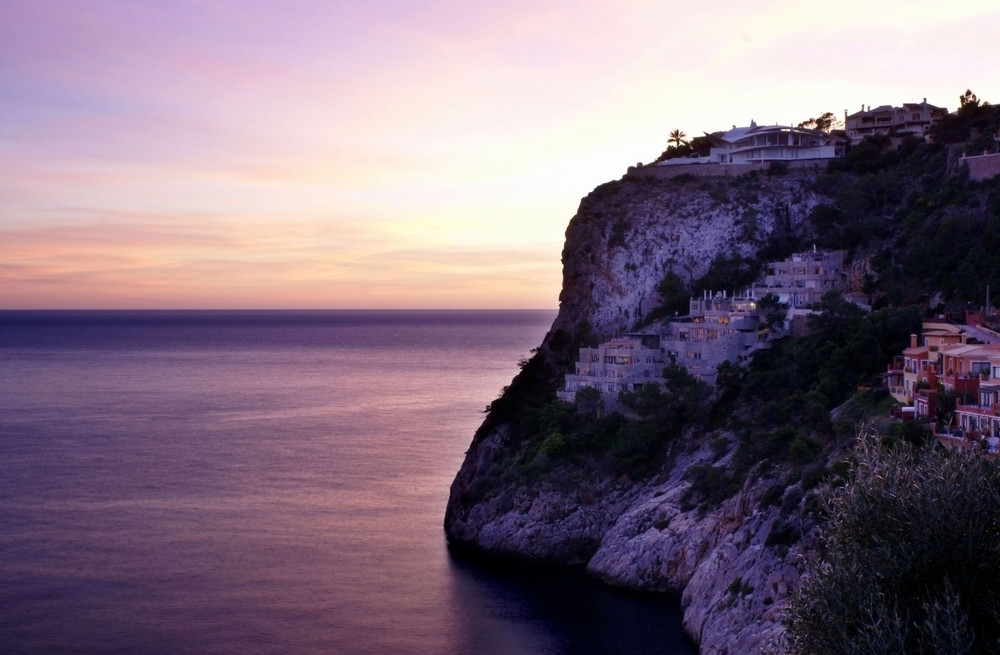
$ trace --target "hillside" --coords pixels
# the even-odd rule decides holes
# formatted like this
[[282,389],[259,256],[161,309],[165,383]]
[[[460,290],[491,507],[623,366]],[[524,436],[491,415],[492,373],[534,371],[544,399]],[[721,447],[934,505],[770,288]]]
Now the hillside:
[[[1000,179],[973,183],[958,162],[963,151],[980,152],[998,124],[996,109],[976,103],[936,126],[934,144],[913,140],[894,150],[887,139],[864,141],[844,158],[819,168],[774,167],[744,175],[655,177],[633,172],[585,196],[566,233],[560,311],[543,343],[488,413],[453,484],[444,525],[451,547],[527,560],[580,565],[609,584],[681,594],[686,628],[705,653],[758,653],[782,639],[784,609],[800,578],[805,556],[817,547],[825,490],[842,481],[859,420],[885,415],[890,400],[875,388],[880,372],[918,326],[922,313],[957,310],[984,297],[986,283],[1000,289]],[[784,339],[743,367],[727,367],[714,391],[675,367],[668,367],[663,391],[632,399],[639,420],[555,401],[555,392],[580,349],[669,313],[672,304],[704,289],[735,289],[756,278],[762,263],[813,246],[848,249],[852,290],[866,293],[874,309],[869,314],[835,296],[825,299],[806,336]],[[919,439],[918,435],[883,422],[886,438]]]

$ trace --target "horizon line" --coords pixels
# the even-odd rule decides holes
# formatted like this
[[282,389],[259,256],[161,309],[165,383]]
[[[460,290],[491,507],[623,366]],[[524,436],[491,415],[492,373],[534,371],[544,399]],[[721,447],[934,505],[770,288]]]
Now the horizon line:
[[558,311],[558,307],[547,308],[527,307],[503,307],[457,308],[431,307],[424,308],[402,307],[395,308],[391,307],[371,308],[360,307],[352,308],[288,308],[272,307],[218,308],[193,307],[189,308],[167,308],[147,307],[135,308],[110,307],[106,308],[0,308],[0,312],[332,312],[336,311],[353,312],[404,312],[409,311],[462,312],[529,311]]

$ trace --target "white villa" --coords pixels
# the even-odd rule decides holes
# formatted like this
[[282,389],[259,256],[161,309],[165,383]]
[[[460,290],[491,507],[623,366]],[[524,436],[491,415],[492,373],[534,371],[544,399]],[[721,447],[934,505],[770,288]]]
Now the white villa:
[[736,127],[720,135],[709,135],[712,142],[711,156],[719,163],[763,163],[771,161],[791,161],[803,159],[828,159],[844,156],[844,140],[825,132],[802,128],[776,125],[770,126],[758,126],[753,120],[749,127]]
[[729,131],[706,135],[713,144],[707,157],[683,157],[661,161],[656,165],[669,166],[691,164],[756,164],[777,161],[790,161],[841,158],[844,154],[845,140],[822,131],[781,125],[761,126],[752,121],[749,127],[734,127]]

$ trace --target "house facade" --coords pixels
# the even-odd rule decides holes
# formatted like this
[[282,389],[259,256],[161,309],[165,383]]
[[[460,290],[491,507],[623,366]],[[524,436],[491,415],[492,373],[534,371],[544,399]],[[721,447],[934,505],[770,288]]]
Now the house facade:
[[921,336],[911,335],[910,346],[903,351],[888,368],[886,379],[887,386],[894,399],[903,404],[911,404],[916,420],[930,421],[935,414],[940,391],[956,394],[954,417],[950,427],[951,433],[937,436],[948,445],[968,445],[974,442],[995,453],[1000,442],[1000,344],[969,343],[969,337],[960,326],[934,321],[924,323]]
[[768,263],[764,279],[764,288],[755,290],[759,298],[768,293],[777,296],[782,304],[794,309],[809,307],[820,300],[825,293],[832,291],[844,291],[847,286],[847,273],[844,266],[845,251],[818,251],[814,248],[811,252],[795,253],[784,261]]
[[780,125],[760,126],[752,121],[748,127],[734,127],[730,130],[706,135],[712,144],[708,156],[682,157],[659,162],[657,166],[674,166],[696,164],[731,164],[742,165],[767,163],[777,161],[787,162],[830,159],[844,156],[846,140],[822,131]]
[[938,351],[944,346],[966,344],[967,336],[959,326],[937,321],[924,321],[920,335],[910,335],[910,345],[894,358],[893,363],[888,366],[886,376],[887,387],[894,399],[905,405],[914,403],[919,388],[936,389],[939,375],[943,371]]
[[930,105],[925,99],[920,103],[905,103],[898,107],[883,105],[873,109],[869,106],[849,115],[845,115],[845,126],[848,139],[852,145],[856,145],[867,137],[880,134],[895,137],[913,136],[924,138],[927,131],[933,123],[947,116],[947,109]]
[[670,323],[660,345],[670,361],[675,361],[697,379],[714,385],[718,366],[726,361],[741,365],[754,351],[766,346],[767,333],[759,330],[759,321],[756,299],[750,291],[742,294],[714,293],[707,292],[700,298],[692,298],[689,303],[689,316]]
[[623,410],[617,396],[622,392],[638,391],[648,383],[662,384],[666,367],[672,363],[683,367],[695,378],[714,385],[718,366],[725,361],[741,364],[755,351],[768,345],[767,333],[759,330],[756,301],[748,295],[717,293],[690,300],[691,316],[652,328],[649,332],[626,334],[594,347],[581,348],[573,372],[566,375],[563,389],[557,392],[557,398],[574,403],[578,390],[592,387],[601,393],[603,406],[609,411]]
[[710,157],[715,163],[732,164],[765,163],[772,161],[789,161],[815,159],[829,159],[844,156],[844,141],[838,137],[821,131],[795,127],[777,125],[769,126],[758,126],[754,121],[747,127],[736,127],[724,133],[709,135],[711,143]]
[[578,390],[592,388],[600,392],[605,408],[613,410],[618,408],[618,393],[640,390],[646,383],[659,383],[663,378],[663,370],[668,361],[661,345],[661,336],[658,332],[627,334],[591,348],[581,348],[574,372],[566,375],[564,388],[557,392],[557,397],[568,402],[574,402]]
[[[759,281],[766,283],[738,293],[705,291],[700,297],[689,298],[689,315],[650,327],[647,331],[623,335],[594,347],[581,348],[573,372],[566,374],[564,388],[556,393],[560,399],[573,403],[578,390],[590,388],[600,391],[605,408],[619,408],[618,393],[640,390],[647,383],[662,384],[664,368],[672,363],[684,367],[694,378],[715,385],[719,365],[727,361],[741,366],[758,350],[769,347],[773,338],[787,333],[788,317],[816,301],[830,290],[846,291],[846,276],[843,271],[844,251],[818,251],[814,248],[811,252],[795,253],[786,261],[767,263],[766,273]],[[761,321],[758,300],[772,292],[787,310],[785,321]]]

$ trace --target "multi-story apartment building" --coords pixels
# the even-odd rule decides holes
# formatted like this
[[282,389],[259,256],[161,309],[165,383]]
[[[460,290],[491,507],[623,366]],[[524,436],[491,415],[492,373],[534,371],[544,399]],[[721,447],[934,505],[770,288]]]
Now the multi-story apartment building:
[[844,265],[845,250],[817,251],[814,247],[812,251],[794,254],[784,261],[768,263],[763,281],[763,288],[753,290],[758,298],[769,293],[776,295],[781,303],[793,309],[805,308],[820,300],[828,291],[845,291],[847,283],[847,275]]
[[661,335],[657,333],[637,333],[624,335],[594,347],[581,348],[574,372],[566,375],[564,389],[556,393],[558,397],[572,403],[578,391],[585,388],[593,388],[601,392],[605,407],[610,410],[618,407],[617,397],[620,392],[639,390],[646,383],[659,383],[663,378],[663,369],[668,361],[660,345]]
[[691,316],[651,328],[648,332],[623,335],[592,348],[581,348],[574,372],[566,375],[564,388],[556,396],[571,403],[580,389],[593,388],[601,392],[603,404],[606,409],[621,409],[617,394],[638,390],[648,383],[662,384],[664,367],[672,363],[685,367],[692,376],[714,385],[718,365],[725,361],[742,364],[752,352],[768,345],[766,332],[759,330],[756,300],[748,295],[706,294],[690,300]]
[[[977,437],[1000,437],[1000,344],[970,343],[968,336],[961,327],[941,322],[924,322],[921,336],[911,335],[910,346],[888,366],[886,381],[890,392],[896,400],[903,404],[912,404],[915,417],[919,420],[930,420],[935,413],[939,390],[957,394],[954,425],[963,436],[967,433]],[[990,441],[990,448],[996,450],[996,441]],[[953,439],[943,435],[941,439]]]
[[919,387],[935,389],[942,370],[938,352],[942,346],[966,344],[967,336],[959,326],[937,321],[924,321],[920,337],[916,334],[910,335],[910,346],[902,351],[887,368],[886,381],[889,390],[894,399],[903,404],[913,404]]
[[758,300],[771,292],[790,311],[807,307],[831,290],[845,291],[844,251],[814,251],[796,254],[784,261],[769,263],[761,285],[740,293],[706,292],[689,300],[689,314],[665,324],[652,326],[645,332],[623,335],[593,348],[581,348],[574,371],[566,375],[564,388],[557,393],[559,398],[572,402],[580,389],[591,388],[600,390],[605,408],[618,407],[617,396],[624,391],[634,391],[651,382],[662,384],[664,368],[671,362],[681,366],[698,379],[714,385],[718,366],[726,361],[742,366],[755,351],[768,347],[773,337],[787,333],[785,323],[769,325],[759,317]]
[[766,345],[766,333],[758,330],[759,324],[757,302],[750,292],[739,295],[722,293],[705,293],[702,298],[692,298],[689,304],[690,309],[689,316],[669,324],[661,341],[661,347],[669,359],[686,368],[690,374],[707,383],[714,384],[718,365],[725,361],[740,365],[756,350]]

